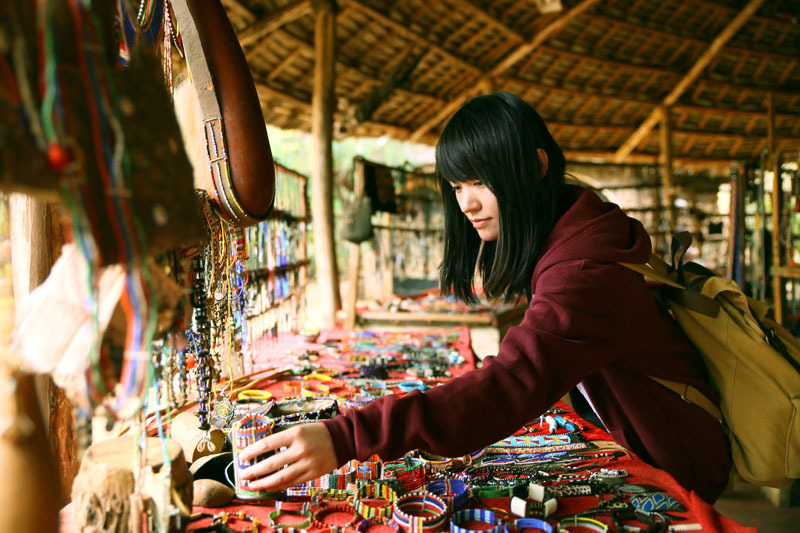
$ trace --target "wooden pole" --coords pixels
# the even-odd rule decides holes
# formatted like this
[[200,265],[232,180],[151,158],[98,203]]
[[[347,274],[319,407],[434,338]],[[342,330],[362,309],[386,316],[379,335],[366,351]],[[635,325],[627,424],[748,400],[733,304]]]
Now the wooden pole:
[[676,230],[675,195],[675,190],[673,177],[673,159],[671,110],[670,106],[661,105],[661,123],[659,131],[660,135],[660,156],[663,196],[670,236],[674,235]]
[[774,93],[769,93],[767,97],[767,118],[768,136],[767,140],[768,152],[768,167],[772,172],[773,176],[771,202],[771,210],[772,230],[771,234],[772,258],[772,269],[773,307],[776,321],[781,325],[783,321],[783,291],[782,279],[777,270],[782,266],[780,250],[781,234],[780,220],[781,202],[781,182],[779,174],[779,162],[776,150]]
[[[348,270],[348,299],[346,307],[345,327],[354,328],[356,321],[356,309],[358,297],[358,286],[360,267],[360,244],[352,243],[349,246],[350,250]],[[357,158],[355,164],[354,185],[355,199],[357,203],[363,197],[365,186],[365,164],[363,159]]]
[[315,60],[312,105],[313,160],[312,179],[312,201],[315,249],[316,253],[316,278],[321,297],[322,327],[329,328],[336,325],[336,312],[341,306],[339,290],[334,237],[333,198],[332,189],[333,183],[332,146],[335,70],[335,8],[333,0],[317,0],[314,5],[316,15],[315,36]]

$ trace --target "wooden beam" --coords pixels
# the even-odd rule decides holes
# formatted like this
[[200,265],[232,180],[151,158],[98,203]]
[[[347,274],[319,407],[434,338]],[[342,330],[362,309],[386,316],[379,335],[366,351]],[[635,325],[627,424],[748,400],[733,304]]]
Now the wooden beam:
[[[782,266],[780,249],[782,240],[780,219],[781,207],[781,182],[779,168],[779,158],[776,150],[775,127],[775,115],[774,96],[771,92],[767,98],[767,120],[768,132],[767,136],[768,156],[768,167],[773,173],[771,204],[772,237],[771,241],[772,249],[772,264],[773,268]],[[774,318],[779,324],[783,324],[783,286],[780,274],[774,274],[772,278]]]
[[243,48],[247,46],[255,44],[265,36],[277,29],[306,15],[313,12],[311,0],[300,0],[274,12],[262,20],[252,25],[238,35],[240,44]]
[[515,48],[487,72],[482,74],[473,84],[462,91],[445,106],[432,118],[427,121],[414,132],[410,139],[413,141],[418,139],[447,118],[471,96],[485,80],[498,76],[506,71],[515,64],[541,46],[544,42],[560,32],[569,22],[596,4],[598,0],[582,0],[579,4],[557,18],[547,27],[530,40],[524,42]]
[[356,121],[361,122],[369,120],[374,112],[389,95],[394,91],[396,87],[403,83],[413,71],[416,67],[424,54],[414,54],[413,47],[406,54],[397,67],[389,75],[383,84],[377,87],[364,98],[363,98],[356,111]]
[[[683,93],[700,75],[707,65],[721,50],[725,44],[760,7],[764,0],[750,0],[745,7],[719,34],[687,73],[662,101],[662,105],[667,106],[674,104]],[[659,110],[654,110],[631,137],[627,139],[617,151],[616,159],[622,160],[634,150],[642,140],[653,128],[659,120]]]
[[339,291],[334,234],[333,199],[333,168],[332,155],[335,70],[335,8],[333,0],[316,0],[314,8],[316,18],[315,27],[315,57],[312,104],[312,137],[313,143],[312,184],[312,213],[315,232],[316,277],[321,296],[321,328],[333,328],[336,323],[336,312],[341,306]]
[[796,58],[789,62],[780,76],[778,80],[776,85],[779,86],[783,85],[790,74],[794,69],[797,64],[797,60]]
[[272,80],[276,78],[287,68],[301,55],[303,51],[302,47],[297,47],[284,58],[275,68],[271,69],[267,76],[266,75],[267,80]]

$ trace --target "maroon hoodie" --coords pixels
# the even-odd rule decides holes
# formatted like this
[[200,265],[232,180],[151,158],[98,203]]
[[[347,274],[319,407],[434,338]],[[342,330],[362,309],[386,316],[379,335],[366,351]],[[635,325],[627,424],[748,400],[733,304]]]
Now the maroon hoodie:
[[497,356],[485,358],[482,367],[423,393],[416,391],[405,396],[381,398],[360,409],[326,422],[340,465],[353,458],[365,460],[374,453],[388,460],[418,448],[442,456],[458,456],[480,449],[509,435],[540,415],[579,383],[614,440],[637,454],[641,459],[672,474],[685,488],[697,491],[706,501],[714,502],[726,485],[731,467],[727,441],[719,423],[698,407],[685,403],[679,396],[646,377],[650,375],[691,384],[716,401],[700,357],[669,315],[657,304],[642,277],[616,263],[645,263],[651,252],[650,240],[641,223],[628,217],[615,204],[605,203],[587,189],[569,188],[575,199],[553,228],[532,275],[531,289],[534,296],[521,324],[508,330]]

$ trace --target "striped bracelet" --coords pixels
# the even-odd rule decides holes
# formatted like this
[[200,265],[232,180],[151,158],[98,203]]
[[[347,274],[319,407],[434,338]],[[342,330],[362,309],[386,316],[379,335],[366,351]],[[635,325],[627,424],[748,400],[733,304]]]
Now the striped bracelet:
[[[389,517],[392,513],[392,509],[397,499],[396,492],[386,485],[372,484],[368,484],[361,487],[358,491],[355,497],[355,509],[363,518],[371,518],[376,516]],[[366,503],[364,499],[371,500],[384,500],[386,503],[379,505],[372,503]]]
[[513,524],[515,529],[519,532],[529,529],[538,529],[547,533],[553,533],[554,531],[553,527],[547,522],[543,520],[531,518],[522,518],[505,524],[504,533],[512,533],[509,529],[509,524]]
[[401,529],[410,533],[427,533],[438,531],[444,525],[447,514],[447,506],[441,498],[432,494],[415,492],[403,496],[397,499],[394,506],[393,519]]
[[[459,510],[454,514],[450,522],[450,533],[473,533],[479,531],[482,533],[500,533],[502,529],[502,525],[497,519],[496,514],[492,511],[481,509],[471,509]],[[461,526],[464,522],[478,522],[494,526],[487,529],[480,528],[480,530],[466,528]]]
[[463,508],[468,501],[469,493],[467,486],[463,481],[454,479],[447,479],[443,480],[435,480],[428,483],[427,491],[443,499],[447,505],[450,512],[457,511]]
[[[285,533],[285,529],[306,529],[311,523],[311,514],[307,511],[295,511],[289,512],[276,509],[269,514],[269,523],[272,528],[281,530]],[[304,521],[284,524],[277,521],[281,515],[291,515],[295,516],[300,515],[306,518]]]

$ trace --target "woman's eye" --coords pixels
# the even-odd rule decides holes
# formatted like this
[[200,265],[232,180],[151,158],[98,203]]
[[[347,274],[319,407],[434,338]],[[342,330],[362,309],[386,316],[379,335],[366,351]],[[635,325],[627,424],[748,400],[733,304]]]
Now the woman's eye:
[[477,181],[477,180],[472,184],[475,186],[483,186],[483,183],[481,181]]

